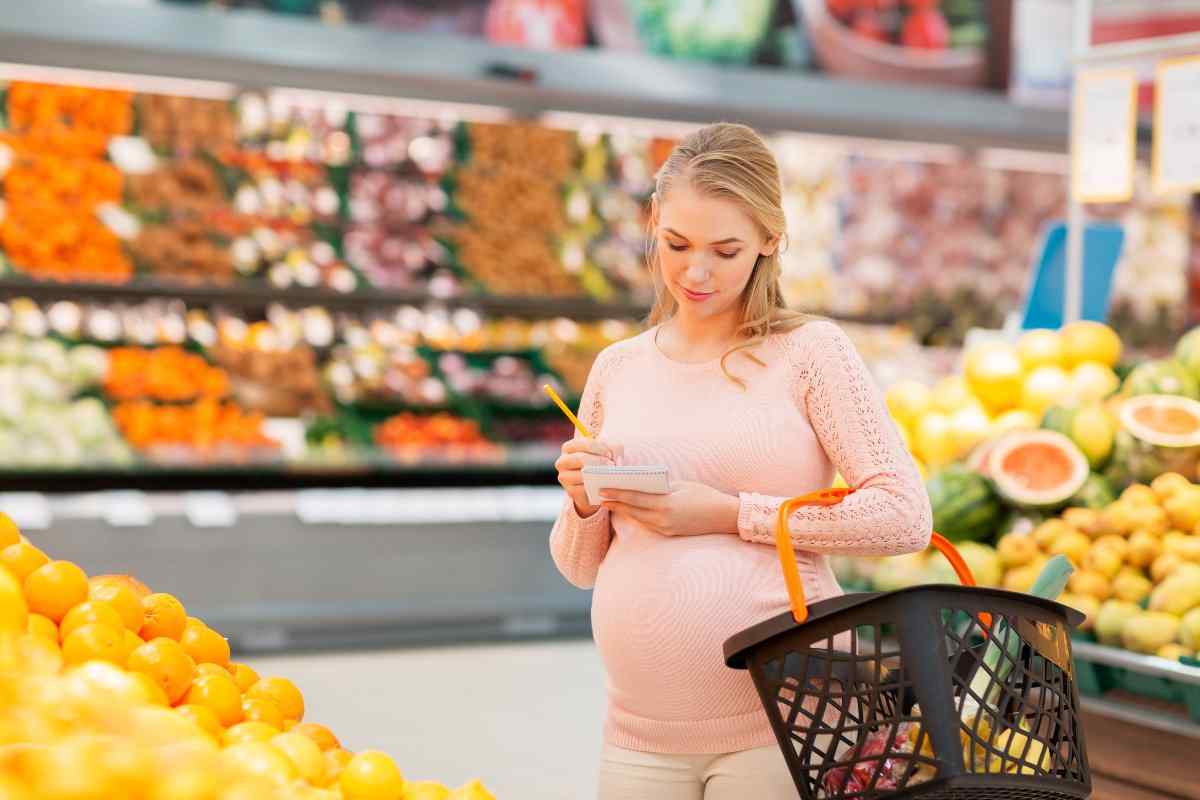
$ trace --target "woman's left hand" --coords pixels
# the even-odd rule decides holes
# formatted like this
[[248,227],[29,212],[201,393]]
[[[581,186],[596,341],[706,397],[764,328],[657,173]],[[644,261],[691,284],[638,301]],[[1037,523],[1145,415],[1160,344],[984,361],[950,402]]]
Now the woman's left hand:
[[696,482],[676,482],[669,493],[663,495],[624,490],[607,489],[602,491],[602,506],[614,513],[629,516],[651,530],[665,536],[681,536],[738,532],[739,498]]

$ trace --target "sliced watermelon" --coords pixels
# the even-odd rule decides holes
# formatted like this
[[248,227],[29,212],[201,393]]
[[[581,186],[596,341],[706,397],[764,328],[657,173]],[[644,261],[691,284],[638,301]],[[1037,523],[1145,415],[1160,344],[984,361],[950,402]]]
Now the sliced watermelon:
[[1083,487],[1090,473],[1088,460],[1075,444],[1063,434],[1047,430],[1013,432],[1007,435],[994,446],[988,460],[988,471],[999,495],[1010,504],[1020,508],[1047,510],[1063,506]]

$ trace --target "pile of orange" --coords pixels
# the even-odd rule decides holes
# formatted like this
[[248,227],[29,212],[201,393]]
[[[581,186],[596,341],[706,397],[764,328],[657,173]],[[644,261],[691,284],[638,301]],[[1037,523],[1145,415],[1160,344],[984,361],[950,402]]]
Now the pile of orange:
[[114,408],[112,414],[118,430],[130,445],[143,452],[169,447],[183,448],[199,457],[218,455],[223,459],[235,460],[239,457],[247,457],[257,452],[276,450],[279,444],[266,435],[263,429],[264,415],[244,411],[238,405],[209,398],[185,405],[159,405],[146,401],[123,402]]
[[103,388],[109,397],[120,401],[150,399],[166,402],[182,402],[202,398],[221,399],[229,393],[229,376],[224,370],[210,365],[202,356],[174,345],[148,349],[136,347],[118,347],[110,351],[109,367]]
[[357,800],[495,800],[477,781],[453,791],[433,782],[407,782],[392,759],[380,751],[349,752],[327,727],[304,720],[305,700],[299,689],[285,677],[260,677],[250,666],[232,661],[227,639],[187,612],[176,596],[153,591],[130,575],[89,576],[75,563],[53,560],[25,538],[7,517],[0,513],[0,798],[76,798],[140,796],[179,800],[235,800],[264,797]]

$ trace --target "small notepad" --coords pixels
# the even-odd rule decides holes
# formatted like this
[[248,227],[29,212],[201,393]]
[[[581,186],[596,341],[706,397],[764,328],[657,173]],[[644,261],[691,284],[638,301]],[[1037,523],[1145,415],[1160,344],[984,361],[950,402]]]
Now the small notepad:
[[602,500],[599,493],[605,489],[631,490],[653,494],[667,494],[670,490],[669,474],[667,466],[585,466],[582,473],[589,503],[598,506]]

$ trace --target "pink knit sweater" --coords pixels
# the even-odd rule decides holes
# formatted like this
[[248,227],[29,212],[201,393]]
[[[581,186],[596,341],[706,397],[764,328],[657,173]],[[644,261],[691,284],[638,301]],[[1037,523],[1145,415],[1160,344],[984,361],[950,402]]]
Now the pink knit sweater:
[[667,464],[673,480],[697,481],[740,498],[738,532],[670,538],[649,531],[627,517],[602,510],[581,519],[569,497],[549,539],[553,560],[567,580],[581,588],[593,587],[592,622],[595,639],[606,668],[608,695],[607,742],[626,749],[694,755],[731,752],[772,744],[774,737],[747,672],[726,668],[721,647],[730,635],[788,609],[787,594],[773,545],[775,515],[783,499],[830,486],[835,468],[856,491],[838,506],[801,508],[791,517],[791,529],[809,602],[842,593],[825,557],[830,554],[891,555],[920,550],[928,545],[932,520],[927,494],[865,366],[845,334],[831,322],[814,321],[755,348],[763,368],[739,353],[726,363],[748,386],[744,390],[725,377],[718,361],[688,365],[668,359],[655,343],[653,330],[607,348],[592,367],[579,415],[596,437],[624,446],[623,464]]

